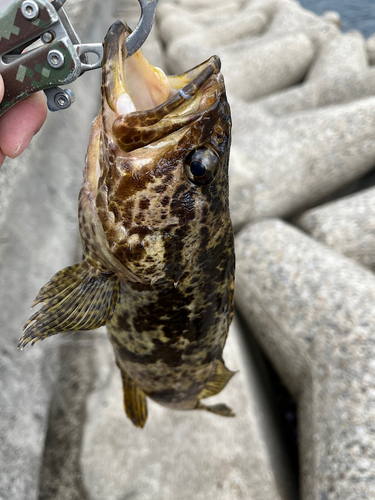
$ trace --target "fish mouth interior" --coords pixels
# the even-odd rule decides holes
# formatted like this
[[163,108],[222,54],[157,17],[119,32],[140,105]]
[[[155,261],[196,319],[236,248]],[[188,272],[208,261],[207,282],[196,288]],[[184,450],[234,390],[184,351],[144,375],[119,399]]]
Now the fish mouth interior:
[[[191,70],[181,75],[167,76],[162,69],[153,66],[149,63],[140,49],[136,54],[124,60],[123,71],[124,78],[122,91],[118,94],[115,105],[116,111],[119,115],[125,115],[136,112],[145,112],[160,107],[172,98],[178,94],[186,100],[191,98],[202,87],[205,82],[214,71],[208,71],[206,75],[202,75],[209,61],[214,60],[220,61],[215,56],[208,61],[199,65]],[[193,89],[188,89],[184,90],[189,84],[197,79],[201,80],[195,84]],[[199,79],[199,75],[203,77]],[[190,90],[194,90],[193,94]]]
[[139,51],[124,61],[124,92],[119,93],[118,97],[115,104],[117,113],[120,115],[128,114],[133,112],[146,111],[157,107],[165,102],[177,92],[171,85],[163,70],[155,67],[151,66],[143,55],[141,51]]

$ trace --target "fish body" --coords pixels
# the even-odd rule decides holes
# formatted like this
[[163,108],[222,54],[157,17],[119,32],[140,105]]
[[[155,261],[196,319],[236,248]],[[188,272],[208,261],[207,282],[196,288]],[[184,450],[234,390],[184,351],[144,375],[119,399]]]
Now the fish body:
[[105,40],[102,87],[102,108],[92,128],[79,204],[79,223],[85,258],[83,262],[60,271],[40,290],[35,302],[45,305],[27,322],[20,346],[66,330],[89,330],[105,324],[114,349],[116,361],[122,375],[126,413],[136,426],[143,427],[147,417],[146,396],[173,409],[203,409],[226,416],[234,415],[226,405],[205,406],[201,400],[221,391],[233,374],[224,365],[222,354],[233,312],[234,268],[234,242],[228,202],[228,166],[231,135],[231,119],[219,59],[215,56],[183,75],[166,77],[162,71],[149,65],[140,50],[127,60],[123,42],[130,32],[125,23],[118,21],[110,29]]

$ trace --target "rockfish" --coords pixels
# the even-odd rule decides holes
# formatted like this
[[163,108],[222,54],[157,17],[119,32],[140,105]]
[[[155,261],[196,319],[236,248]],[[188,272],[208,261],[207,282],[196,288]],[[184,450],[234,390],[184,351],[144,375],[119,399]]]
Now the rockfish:
[[121,20],[112,25],[105,39],[102,78],[102,104],[100,113],[93,123],[79,199],[79,224],[84,253],[83,262],[61,270],[40,291],[33,305],[45,303],[25,326],[20,346],[66,331],[91,330],[106,324],[122,379],[126,414],[136,426],[143,427],[147,418],[146,396],[169,408],[183,410],[200,409],[226,416],[233,416],[232,410],[223,404],[206,407],[201,400],[220,392],[234,374],[223,365],[222,353],[233,313],[234,267],[234,242],[228,202],[228,165],[231,134],[231,118],[218,56],[214,57],[182,75],[166,76],[163,71],[150,65],[140,51],[127,59],[124,41],[131,31]]

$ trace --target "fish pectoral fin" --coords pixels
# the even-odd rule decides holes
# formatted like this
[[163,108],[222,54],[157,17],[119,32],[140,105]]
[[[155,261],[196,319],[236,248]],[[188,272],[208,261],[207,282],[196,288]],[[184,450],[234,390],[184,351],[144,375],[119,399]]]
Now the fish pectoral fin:
[[216,360],[216,367],[213,376],[209,380],[198,396],[199,399],[204,399],[216,395],[222,391],[229,381],[233,376],[237,372],[231,371],[227,368],[221,360]]
[[40,303],[44,303],[41,309],[34,314],[24,326],[23,333],[18,345],[22,350],[29,342],[33,344],[37,341],[58,333],[66,331],[89,330],[95,329],[108,323],[112,316],[120,299],[120,284],[118,278],[114,275],[101,272],[89,265],[86,261],[67,267],[55,274],[52,278],[40,291],[34,302],[33,307]]
[[209,405],[204,405],[203,403],[199,402],[197,409],[205,410],[218,415],[226,417],[235,417],[235,413],[233,412],[231,408],[226,405],[221,403],[213,405],[207,406]]
[[123,384],[124,402],[125,411],[127,416],[133,423],[137,427],[143,428],[147,419],[147,408],[146,397],[144,393],[128,374],[121,372]]

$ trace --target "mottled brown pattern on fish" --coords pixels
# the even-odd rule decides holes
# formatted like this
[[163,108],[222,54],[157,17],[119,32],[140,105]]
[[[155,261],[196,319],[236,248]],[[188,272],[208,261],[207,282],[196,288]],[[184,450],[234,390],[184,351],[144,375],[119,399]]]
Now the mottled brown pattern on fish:
[[[106,178],[97,199],[97,208],[113,254],[131,271],[145,280],[149,285],[122,283],[121,294],[123,298],[107,328],[114,348],[118,366],[136,382],[145,394],[163,404],[176,408],[197,408],[199,394],[215,372],[216,360],[221,360],[232,312],[234,255],[232,227],[229,216],[227,171],[230,139],[230,111],[226,99],[222,77],[215,59],[200,75],[199,81],[189,86],[188,93],[206,104],[204,111],[200,109],[173,123],[163,124],[160,120],[183,104],[179,94],[168,103],[160,106],[147,116],[140,111],[130,118],[124,117],[116,118],[113,124],[113,143],[111,149],[119,146],[118,158],[110,167],[111,175]],[[199,145],[211,145],[221,158],[221,167],[213,183],[203,187],[193,185],[186,177],[184,167],[185,157]],[[184,132],[175,138],[175,145],[137,169],[137,158],[147,158],[148,143],[178,130]],[[144,148],[127,152],[140,144]],[[133,140],[129,136],[129,131],[133,131]]]
[[[162,92],[169,92],[164,101],[152,109],[139,109],[119,116],[116,106],[127,85],[123,42],[130,30],[119,21],[111,27],[104,45],[104,55],[101,112],[93,124],[80,199],[79,218],[85,261],[59,273],[43,288],[38,297],[46,303],[36,320],[31,319],[21,340],[22,346],[59,331],[56,318],[68,318],[69,328],[75,330],[83,322],[93,329],[105,322],[122,377],[126,413],[136,426],[143,427],[147,417],[146,396],[174,409],[203,409],[225,416],[234,416],[226,405],[205,406],[200,400],[222,391],[233,374],[223,365],[222,354],[233,312],[234,268],[234,243],[228,203],[228,167],[231,130],[231,119],[219,59],[215,56],[186,74],[168,77],[169,87],[160,87]],[[135,54],[132,63],[147,67],[141,55]],[[58,288],[59,300],[55,300],[52,292]],[[104,300],[104,306],[98,308],[99,300]],[[159,89],[158,79],[152,84]],[[83,293],[85,301],[78,303]]]

